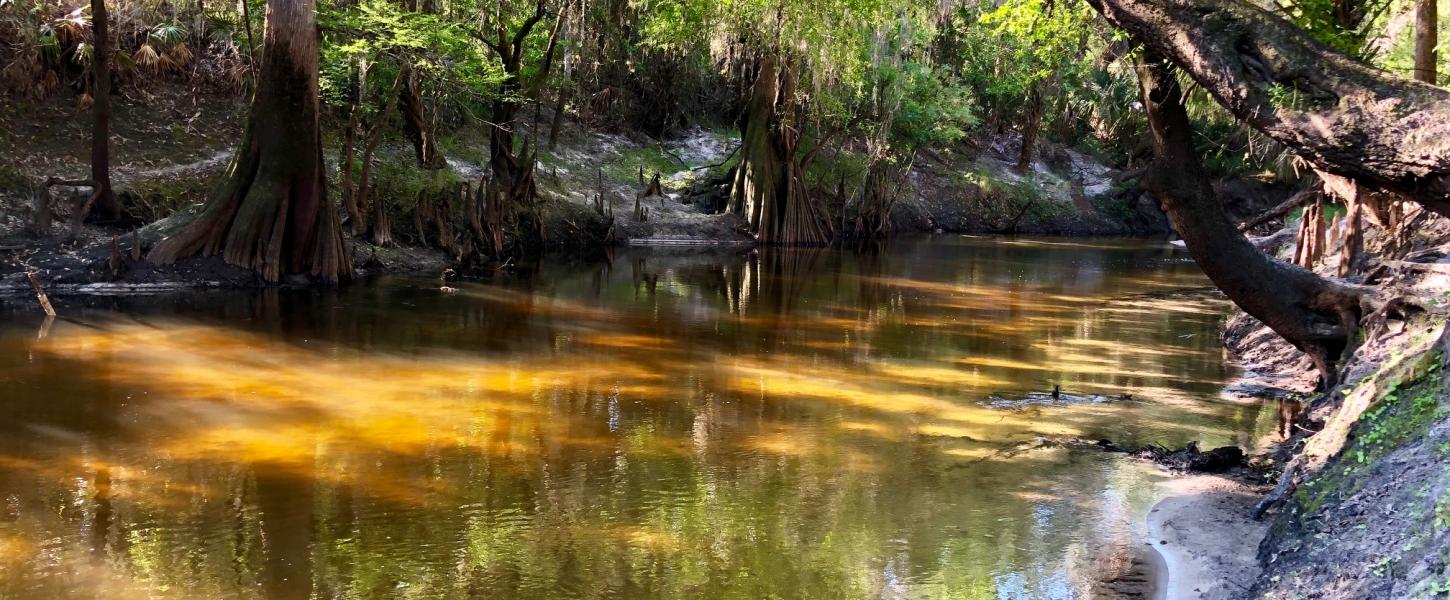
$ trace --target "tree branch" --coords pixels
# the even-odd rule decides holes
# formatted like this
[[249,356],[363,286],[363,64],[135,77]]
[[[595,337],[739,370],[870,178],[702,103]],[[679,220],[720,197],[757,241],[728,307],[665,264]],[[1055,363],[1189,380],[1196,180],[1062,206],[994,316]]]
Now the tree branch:
[[1135,36],[1183,70],[1235,116],[1296,153],[1318,169],[1354,180],[1368,187],[1399,194],[1443,215],[1450,215],[1450,90],[1394,76],[1320,44],[1288,21],[1241,0],[1087,0],[1109,22]]

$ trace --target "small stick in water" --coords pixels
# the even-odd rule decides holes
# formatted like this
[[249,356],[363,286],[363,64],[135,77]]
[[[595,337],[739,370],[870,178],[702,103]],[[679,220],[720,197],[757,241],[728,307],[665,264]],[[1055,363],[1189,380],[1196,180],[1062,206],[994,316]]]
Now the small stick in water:
[[37,297],[37,299],[46,315],[50,317],[56,316],[56,313],[51,304],[46,293],[37,279],[35,272],[26,272],[27,278]]

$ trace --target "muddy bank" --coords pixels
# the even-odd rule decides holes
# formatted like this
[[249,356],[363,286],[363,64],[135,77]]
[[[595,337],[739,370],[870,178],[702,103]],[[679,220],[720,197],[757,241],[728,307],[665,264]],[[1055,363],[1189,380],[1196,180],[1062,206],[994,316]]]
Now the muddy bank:
[[1261,570],[1254,553],[1266,529],[1266,524],[1242,518],[1268,489],[1264,486],[1253,486],[1227,477],[1196,475],[1171,480],[1160,484],[1159,492],[1167,496],[1154,505],[1146,519],[1147,535],[1145,543],[1162,557],[1161,568],[1156,574],[1158,597],[1167,599],[1196,598],[1207,600],[1222,600],[1234,598],[1245,592]]
[[[1391,310],[1366,315],[1359,345],[1343,365],[1342,382],[1324,393],[1314,394],[1316,378],[1307,358],[1261,324],[1242,314],[1229,321],[1223,342],[1244,367],[1244,376],[1229,390],[1257,398],[1290,421],[1268,438],[1255,464],[1286,491],[1280,503],[1261,503],[1270,488],[1215,479],[1203,490],[1192,480],[1181,480],[1149,516],[1150,542],[1163,548],[1169,598],[1432,598],[1450,594],[1450,395],[1442,374],[1450,345],[1443,299],[1450,293],[1450,222],[1430,217],[1407,240],[1371,239],[1374,258],[1350,282],[1374,285],[1377,295],[1399,298]],[[1337,266],[1333,257],[1318,267],[1325,274]],[[1259,507],[1269,511],[1261,521],[1251,517]]]

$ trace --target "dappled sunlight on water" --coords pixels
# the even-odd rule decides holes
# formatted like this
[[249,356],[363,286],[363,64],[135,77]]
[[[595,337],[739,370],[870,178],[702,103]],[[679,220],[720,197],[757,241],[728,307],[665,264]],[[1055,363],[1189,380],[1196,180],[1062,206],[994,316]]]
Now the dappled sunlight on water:
[[[430,279],[387,281],[335,291],[269,291],[145,299],[72,315],[40,339],[22,318],[0,333],[0,410],[13,417],[0,425],[0,596],[497,597],[874,597],[897,592],[910,596],[1074,595],[1092,586],[1090,567],[1149,497],[1150,470],[1113,456],[1055,447],[1017,453],[1013,448],[1040,436],[1215,445],[1250,440],[1258,409],[1218,397],[1228,375],[1216,335],[1227,307],[1182,253],[1152,242],[950,239],[901,242],[879,254],[800,251],[668,257],[634,252],[594,266],[542,267],[501,284],[459,283],[457,294],[441,294]],[[1056,386],[1085,402],[1014,402]]]

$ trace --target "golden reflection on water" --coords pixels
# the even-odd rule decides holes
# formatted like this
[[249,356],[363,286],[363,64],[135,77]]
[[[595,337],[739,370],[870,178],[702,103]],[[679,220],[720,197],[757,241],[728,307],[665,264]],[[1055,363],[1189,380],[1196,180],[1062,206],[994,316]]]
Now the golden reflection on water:
[[[1217,398],[1226,372],[1216,331],[1226,307],[1182,254],[1149,242],[941,239],[901,243],[877,255],[792,251],[753,256],[627,256],[597,266],[546,269],[504,284],[460,284],[458,294],[440,295],[427,280],[388,282],[333,292],[214,294],[89,311],[38,339],[23,327],[0,331],[0,409],[13,416],[0,426],[0,597],[665,597],[1076,596],[1093,586],[1086,570],[1107,537],[1117,539],[1148,494],[1144,469],[1112,457],[1058,448],[1016,453],[1013,446],[1038,436],[1105,437],[1128,443],[1227,443],[1249,439],[1258,411]],[[1055,386],[1097,402],[995,405]]]

